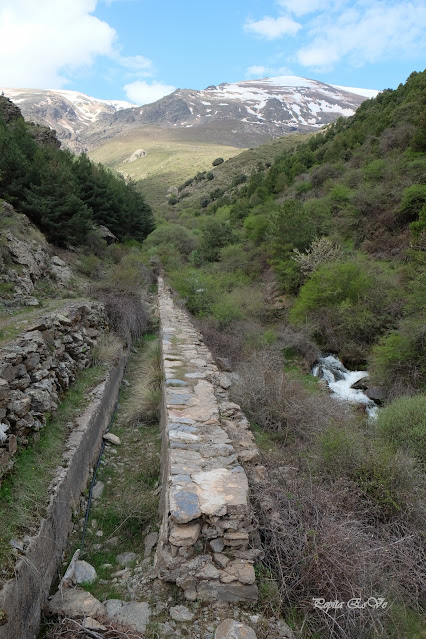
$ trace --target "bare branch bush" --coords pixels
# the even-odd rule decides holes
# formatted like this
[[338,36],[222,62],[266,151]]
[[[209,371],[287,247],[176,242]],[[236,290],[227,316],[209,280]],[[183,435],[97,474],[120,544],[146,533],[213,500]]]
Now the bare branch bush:
[[108,318],[113,329],[125,342],[130,343],[140,338],[146,332],[151,320],[148,305],[142,298],[141,294],[120,290],[115,291],[108,288],[98,288],[96,291],[96,296],[104,305]]
[[249,358],[237,368],[238,377],[232,388],[232,398],[243,407],[249,419],[265,430],[280,434],[284,439],[297,433],[302,439],[311,438],[314,433],[322,430],[332,421],[345,418],[345,410],[342,405],[330,398],[328,393],[314,394],[305,388],[298,379],[294,379],[283,370],[284,359],[280,351],[275,347],[270,347],[253,352]]
[[[47,621],[44,635],[45,639],[87,639],[91,638],[96,639],[147,639],[148,635],[136,632],[115,623],[113,624],[107,621],[102,622],[106,629],[96,631],[85,628],[79,620],[66,617],[58,617]],[[155,635],[149,635],[154,639]]]
[[[288,610],[297,610],[300,619],[304,619],[305,637],[321,635],[333,639],[355,639],[377,636],[389,637],[386,631],[394,603],[408,603],[415,609],[425,604],[426,581],[425,566],[425,550],[421,532],[413,530],[402,518],[378,527],[368,521],[368,508],[361,498],[357,486],[344,478],[328,486],[307,479],[301,475],[291,481],[287,478],[279,483],[265,482],[261,487],[257,485],[252,497],[255,504],[265,555],[262,563],[277,578],[280,607],[285,616]],[[345,602],[341,608],[325,611],[314,606],[314,600],[320,598],[327,602]],[[349,608],[346,603],[354,599],[373,602],[364,608]],[[375,608],[372,598],[385,598],[389,606]]]
[[325,263],[339,260],[343,254],[342,248],[334,244],[326,237],[324,236],[319,238],[314,239],[308,249],[303,252],[299,251],[297,248],[293,249],[293,254],[292,259],[300,265],[301,272],[306,276],[310,274]]
[[[264,559],[259,569],[262,577],[260,585],[263,605],[275,614],[278,608],[285,617],[296,612],[297,623],[303,626],[302,636],[336,639],[369,639],[373,637],[397,637],[400,610],[418,610],[426,605],[426,552],[423,532],[425,528],[425,484],[415,462],[402,453],[391,451],[376,440],[372,429],[367,428],[341,404],[324,393],[313,392],[283,370],[284,357],[276,346],[253,352],[237,369],[238,377],[232,388],[232,398],[242,406],[250,420],[274,436],[275,446],[263,461],[267,468],[267,479],[253,478],[253,498],[264,552]],[[389,605],[384,608],[367,605],[363,608],[350,608],[346,602],[355,599],[374,602],[371,598],[385,598]],[[313,598],[321,598],[326,602],[345,602],[339,609],[322,610],[314,606]],[[389,634],[389,628],[396,628],[394,634]],[[277,440],[281,446],[277,453]]]

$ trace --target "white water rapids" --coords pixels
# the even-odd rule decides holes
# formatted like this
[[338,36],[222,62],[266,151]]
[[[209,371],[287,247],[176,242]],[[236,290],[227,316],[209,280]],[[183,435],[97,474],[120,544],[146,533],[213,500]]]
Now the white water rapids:
[[350,371],[344,367],[340,360],[330,354],[329,356],[319,358],[317,363],[312,370],[312,374],[317,377],[326,381],[331,391],[331,395],[340,400],[364,405],[369,417],[374,419],[377,415],[378,406],[361,390],[353,389],[352,385],[364,378],[368,377],[367,371]]

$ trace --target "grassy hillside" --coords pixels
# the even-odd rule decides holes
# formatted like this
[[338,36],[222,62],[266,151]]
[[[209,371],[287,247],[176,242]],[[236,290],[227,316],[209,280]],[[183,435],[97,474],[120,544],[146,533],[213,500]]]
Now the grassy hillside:
[[[140,187],[148,202],[153,206],[160,206],[166,202],[169,188],[177,186],[199,171],[208,170],[215,158],[220,157],[227,159],[242,152],[240,148],[203,142],[197,142],[191,139],[184,139],[173,131],[156,127],[145,127],[125,136],[111,140],[89,153],[92,160],[103,164],[137,181],[141,181]],[[146,155],[130,163],[125,161],[138,149],[146,150]]]
[[199,207],[201,199],[209,198],[212,191],[219,189],[225,193],[231,190],[235,185],[242,184],[249,178],[252,172],[262,166],[266,167],[271,165],[275,158],[289,149],[293,149],[299,144],[309,139],[313,134],[308,133],[304,134],[294,134],[270,141],[260,146],[242,152],[226,161],[226,155],[221,156],[225,161],[217,166],[209,166],[205,174],[194,174],[179,185],[179,191],[176,204],[172,206],[177,210]]

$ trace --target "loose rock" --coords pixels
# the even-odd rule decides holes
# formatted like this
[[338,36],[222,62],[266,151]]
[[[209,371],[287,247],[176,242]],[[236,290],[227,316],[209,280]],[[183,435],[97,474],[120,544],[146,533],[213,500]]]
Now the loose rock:
[[87,562],[83,560],[78,560],[75,562],[74,573],[74,581],[79,584],[84,583],[92,583],[97,579],[97,574],[95,569],[92,565]]
[[106,433],[105,435],[104,433],[103,439],[107,442],[117,445],[121,444],[121,441],[118,436],[117,436],[112,433]]
[[255,631],[251,628],[245,624],[231,619],[225,619],[217,628],[215,634],[215,639],[257,639]]
[[189,622],[194,618],[194,614],[186,607],[182,605],[178,605],[170,608],[170,615],[173,620],[179,622]]
[[89,593],[83,590],[75,589],[67,589],[62,591],[58,591],[49,602],[49,608],[52,613],[72,617],[92,617],[103,616],[105,611],[104,606],[95,598]]

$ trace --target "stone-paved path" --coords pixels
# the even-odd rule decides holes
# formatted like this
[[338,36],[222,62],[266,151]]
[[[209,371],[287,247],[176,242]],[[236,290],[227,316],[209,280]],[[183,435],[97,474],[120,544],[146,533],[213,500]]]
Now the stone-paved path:
[[163,425],[164,429],[163,454],[163,492],[164,514],[157,554],[157,565],[161,577],[182,587],[187,600],[253,601],[258,598],[253,564],[260,551],[256,547],[256,532],[253,530],[247,476],[240,462],[253,463],[258,462],[258,454],[248,423],[239,406],[227,401],[227,389],[231,385],[228,377],[219,371],[210,353],[192,324],[187,313],[175,305],[170,292],[160,278],[159,283],[159,307],[162,348],[162,362],[165,381]]

